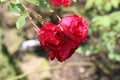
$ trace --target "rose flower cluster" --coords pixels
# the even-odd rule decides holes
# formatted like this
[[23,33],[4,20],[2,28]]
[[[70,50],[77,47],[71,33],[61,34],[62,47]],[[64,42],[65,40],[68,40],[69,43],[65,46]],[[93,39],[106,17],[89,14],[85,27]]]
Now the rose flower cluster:
[[[79,46],[79,44],[85,42],[87,37],[88,31],[88,25],[87,20],[86,22],[83,18],[76,15],[72,15],[74,16],[68,16],[60,20],[59,21],[59,25],[56,25],[52,23],[48,22],[46,22],[38,32],[38,39],[40,42],[40,43],[42,46],[46,51],[50,51],[49,55],[48,57],[52,60],[56,58],[58,61],[62,62],[66,60],[67,59],[72,56],[72,55]],[[60,0],[55,0],[53,1],[59,2]],[[66,0],[67,1],[72,1],[70,0]],[[64,0],[62,0],[62,1],[66,1]]]

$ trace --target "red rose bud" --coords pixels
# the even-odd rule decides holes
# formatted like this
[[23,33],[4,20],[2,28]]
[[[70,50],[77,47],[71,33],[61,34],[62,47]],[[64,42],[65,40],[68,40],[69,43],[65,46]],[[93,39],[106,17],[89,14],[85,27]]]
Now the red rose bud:
[[79,45],[80,44],[72,40],[65,36],[63,32],[60,28],[60,27],[57,26],[51,23],[45,23],[42,28],[38,31],[38,39],[40,42],[43,48],[48,51],[48,50],[51,51],[49,55],[49,57],[52,61],[55,57],[56,58],[61,62],[64,61],[70,57],[71,57],[71,56],[78,47]]
[[68,16],[64,18],[59,21],[60,25],[60,26],[63,30],[63,31],[67,37],[68,37],[73,40],[79,42],[77,43],[85,42],[86,39],[88,34],[88,24],[83,18],[76,15],[72,15],[74,16]]
[[71,0],[50,0],[51,4],[55,6],[63,6],[68,7],[68,5],[73,1]]

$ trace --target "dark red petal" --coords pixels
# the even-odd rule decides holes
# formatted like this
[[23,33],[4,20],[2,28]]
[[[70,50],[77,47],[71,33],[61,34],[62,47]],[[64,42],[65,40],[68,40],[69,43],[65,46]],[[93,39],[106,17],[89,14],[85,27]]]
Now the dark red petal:
[[52,60],[54,60],[55,56],[55,54],[56,53],[53,52],[49,53],[48,57]]
[[38,38],[38,39],[43,47],[46,49],[44,50],[56,50],[58,47],[59,49],[59,47],[64,41],[64,37],[63,33],[59,27],[51,23],[45,23],[41,29],[40,31],[39,29]]
[[55,6],[61,6],[62,5],[62,1],[60,0],[50,0],[51,4]]
[[62,62],[63,61],[65,61],[67,59],[72,56],[72,55],[78,47],[79,45],[79,43],[77,43],[71,40],[67,39],[66,39],[65,43],[62,45],[57,54],[58,55],[60,56],[56,56],[57,59]]

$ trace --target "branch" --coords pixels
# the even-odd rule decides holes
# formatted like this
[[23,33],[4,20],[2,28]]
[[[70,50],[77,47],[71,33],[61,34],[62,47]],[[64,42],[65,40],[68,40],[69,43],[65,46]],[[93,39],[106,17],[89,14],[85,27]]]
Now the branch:
[[[13,78],[12,79],[12,80],[16,80],[21,79],[29,75],[36,73],[40,73],[40,72],[53,70],[62,68],[62,66],[70,66],[68,67],[75,66],[90,66],[94,65],[90,62],[72,62],[62,65],[58,65],[48,68],[40,68],[28,73],[25,73],[17,76]],[[8,80],[9,80],[9,79],[8,78]]]
[[[29,14],[28,17],[30,21],[33,25],[36,32],[38,32],[39,28],[34,22],[31,16]],[[21,3],[25,10],[25,12],[29,13],[29,9],[22,3]]]

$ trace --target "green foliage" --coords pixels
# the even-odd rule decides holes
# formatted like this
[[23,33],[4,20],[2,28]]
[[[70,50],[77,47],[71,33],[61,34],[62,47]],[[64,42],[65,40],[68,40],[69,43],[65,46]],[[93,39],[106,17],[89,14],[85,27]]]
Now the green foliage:
[[35,5],[39,5],[39,0],[26,0],[29,2]]
[[47,0],[26,0],[29,2],[40,7],[45,8],[49,8],[49,5]]
[[8,11],[12,14],[17,15],[15,16],[19,16],[18,21],[17,19],[16,25],[17,29],[19,29],[23,27],[26,21],[25,20],[28,16],[28,14],[26,13],[24,13],[24,8],[21,3],[17,0],[16,1],[15,3],[11,2],[9,2],[8,7]]
[[[99,16],[98,16],[92,19],[91,24],[90,30],[91,29],[94,31],[93,27],[94,28],[98,29],[97,30],[96,33],[100,32],[99,33],[99,41],[101,41],[97,43],[99,44],[96,44],[100,49],[101,47],[100,52],[102,51],[104,54],[104,52],[107,53],[109,58],[112,59],[119,61],[120,61],[120,56],[117,52],[116,54],[116,47],[115,47],[117,43],[118,37],[116,36],[119,36],[120,32],[120,23],[118,22],[120,22],[119,18],[120,20],[119,14],[120,16],[120,12],[114,12],[109,15]],[[91,35],[92,37],[94,32],[93,31]],[[92,46],[95,46],[95,44],[92,44]],[[93,50],[94,51],[93,49],[91,55],[93,52],[94,54]],[[104,49],[101,48],[105,47],[104,48]]]
[[118,8],[119,6],[119,0],[111,0],[111,3],[114,8]]
[[19,3],[11,3],[11,1],[8,5],[8,11],[12,14],[19,16],[24,12],[24,10],[23,6]]
[[88,0],[85,6],[86,9],[89,9],[93,6],[94,0]]
[[28,16],[28,14],[27,13],[23,13],[25,14],[21,14],[23,15],[19,17],[16,23],[16,25],[17,29],[18,29],[22,28],[25,24],[26,21],[25,20]]
[[[109,0],[111,1],[107,0],[87,0],[87,2],[85,6],[86,10],[86,14],[87,12],[90,17],[91,15],[91,18],[89,28],[89,37],[90,37],[88,41],[88,44],[81,47],[77,50],[79,53],[83,53],[88,56],[95,54],[101,55],[102,54],[108,55],[106,56],[111,60],[116,61],[120,61],[120,56],[118,48],[119,47],[115,45],[120,45],[120,43],[118,43],[120,39],[120,11],[113,11],[112,8],[117,9],[119,8],[120,1],[118,0]],[[96,11],[95,13],[93,12]],[[109,13],[107,12],[110,11]]]
[[[9,63],[9,59],[8,56],[5,55],[5,53],[2,48],[2,36],[0,36],[0,80],[7,80],[9,78],[10,79],[12,77],[16,76],[16,72],[12,65]],[[0,34],[2,34],[2,30],[0,27]]]
[[118,8],[120,3],[120,1],[118,0],[87,0],[87,2],[85,6],[85,9],[88,10],[94,8],[96,8],[100,13],[105,14],[105,12],[107,12],[111,10],[113,6],[113,8]]
[[[17,29],[19,29],[23,27],[26,21],[24,20],[28,17],[30,10],[26,11],[23,5],[21,4],[23,3],[18,0],[15,1],[11,2],[12,1],[7,1],[9,2],[8,5],[8,10],[10,13],[15,15],[18,16],[18,21],[17,19],[16,25]],[[50,5],[49,5],[47,0],[27,0],[22,2],[28,2],[33,4],[41,8],[41,7],[44,8],[48,9],[50,12],[53,12],[53,10],[51,10]],[[25,13],[26,12],[28,13]]]
[[16,72],[9,62],[9,58],[6,56],[2,54],[4,53],[0,53],[0,79],[3,80],[7,80],[7,78],[10,78],[16,76]]
[[31,3],[41,8],[44,8],[50,11],[50,12],[54,12],[53,11],[50,7],[49,2],[48,4],[48,0],[26,0],[26,1]]

